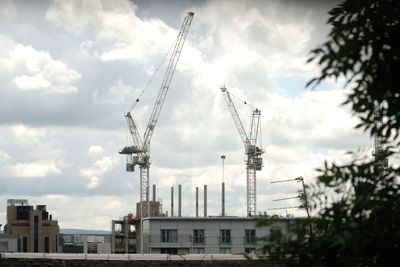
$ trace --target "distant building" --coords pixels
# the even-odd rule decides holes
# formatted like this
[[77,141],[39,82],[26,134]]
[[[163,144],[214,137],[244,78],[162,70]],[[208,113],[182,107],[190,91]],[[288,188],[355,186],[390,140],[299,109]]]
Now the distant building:
[[140,245],[143,244],[143,253],[160,254],[166,253],[171,254],[235,254],[252,253],[261,247],[256,241],[256,237],[268,236],[272,227],[279,227],[283,233],[286,233],[292,220],[288,219],[284,219],[280,220],[268,227],[256,227],[256,219],[253,217],[241,217],[219,216],[217,217],[153,217],[143,218],[143,243],[140,239],[141,235],[139,235],[138,246],[140,252]]
[[17,252],[38,252],[53,253],[58,252],[58,242],[59,230],[58,221],[52,220],[52,216],[47,211],[45,205],[37,205],[35,210],[33,206],[28,205],[28,201],[23,199],[9,199],[7,202],[7,224],[5,227],[5,232],[9,237],[17,239]]
[[90,235],[86,234],[61,234],[62,249],[62,253],[81,253],[104,254],[111,254],[111,234],[95,234]]
[[[152,211],[152,209],[156,209],[158,205],[143,205],[155,216],[147,216],[147,211],[144,217],[134,217],[130,214],[121,220],[112,220],[112,242],[111,249],[112,253],[178,254],[232,254],[255,253],[263,245],[256,242],[257,238],[268,236],[273,228],[279,228],[283,234],[287,233],[290,226],[297,218],[277,218],[273,224],[263,227],[256,227],[256,217],[217,216],[195,217],[168,217],[164,214]],[[136,207],[140,210],[140,204]],[[137,216],[141,213],[137,211]]]

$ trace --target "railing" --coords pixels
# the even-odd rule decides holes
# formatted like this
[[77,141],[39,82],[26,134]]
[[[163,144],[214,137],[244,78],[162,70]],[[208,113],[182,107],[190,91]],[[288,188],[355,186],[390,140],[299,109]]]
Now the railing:
[[223,238],[221,237],[219,237],[219,244],[222,245],[230,245],[232,240],[233,239],[229,236],[227,236]]
[[177,261],[182,262],[182,260],[211,261],[227,261],[225,260],[243,261],[247,259],[242,255],[218,254],[196,254],[180,255],[158,254],[95,254],[57,253],[13,253],[0,253],[0,258],[7,259],[23,258],[28,259],[33,259],[37,258],[42,259],[60,259],[73,260],[71,259],[86,260],[90,259],[97,260],[126,260],[133,261],[137,260],[140,261],[145,260],[160,261],[164,262],[168,260],[171,261]]
[[203,236],[197,236],[199,237],[192,236],[193,245],[194,244],[205,244],[205,237]]
[[256,245],[257,238],[256,237],[252,237],[250,236],[248,237],[244,237],[244,244]]

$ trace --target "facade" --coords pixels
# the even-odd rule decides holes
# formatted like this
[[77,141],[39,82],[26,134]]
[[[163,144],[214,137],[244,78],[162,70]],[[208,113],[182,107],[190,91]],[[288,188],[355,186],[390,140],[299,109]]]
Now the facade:
[[139,218],[146,217],[150,214],[151,217],[165,217],[166,215],[162,213],[161,204],[160,202],[155,200],[155,195],[153,195],[153,200],[151,201],[138,202],[136,205],[136,216],[130,214],[122,219],[118,220],[112,220],[111,231],[112,229],[111,246],[111,253],[121,254],[134,253],[141,253],[137,249],[138,246],[137,241],[137,237],[140,231],[141,222]]
[[[256,227],[256,219],[253,217],[226,217],[151,217],[143,218],[143,244],[140,239],[141,235],[138,235],[138,252],[154,254],[162,253],[175,254],[238,254],[255,252],[260,246],[256,243],[256,238],[269,235],[271,229],[275,227],[279,227],[285,235],[293,219],[289,219],[283,218],[276,223],[266,227]],[[143,245],[143,251],[140,249],[142,243]]]
[[112,220],[112,226],[111,249],[111,253],[120,254],[131,254],[136,253],[136,237],[135,224],[138,228],[138,222],[128,221],[128,216],[126,216],[121,220]]
[[47,212],[45,205],[37,205],[35,210],[33,206],[28,205],[28,200],[10,199],[7,202],[7,224],[4,231],[12,238],[17,238],[17,252],[38,252],[53,253],[58,252],[58,242],[59,230],[58,221],[52,220],[52,216]]
[[111,254],[111,235],[109,234],[60,234],[62,246],[62,253],[79,253],[100,254]]
[[17,252],[17,245],[18,239],[16,238],[9,237],[8,235],[0,233],[0,252]]

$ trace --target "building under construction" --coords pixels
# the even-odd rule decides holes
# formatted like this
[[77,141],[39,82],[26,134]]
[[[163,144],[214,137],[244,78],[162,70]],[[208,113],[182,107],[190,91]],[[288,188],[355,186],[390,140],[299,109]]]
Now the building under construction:
[[[250,131],[246,131],[235,107],[230,94],[224,85],[221,90],[234,122],[244,145],[247,180],[247,217],[239,217],[225,216],[225,185],[222,181],[221,208],[220,216],[207,216],[207,185],[204,186],[204,208],[203,216],[199,217],[198,206],[198,188],[196,188],[196,212],[194,217],[182,217],[181,184],[178,188],[178,213],[174,214],[174,196],[173,186],[171,190],[171,207],[169,216],[162,212],[160,202],[156,200],[156,189],[154,184],[152,201],[150,198],[150,143],[155,129],[180,56],[195,13],[189,12],[185,18],[174,44],[163,79],[146,128],[143,135],[141,135],[134,118],[133,110],[153,77],[142,91],[131,108],[125,115],[128,125],[129,141],[119,153],[126,156],[126,171],[135,172],[135,167],[139,167],[140,185],[140,200],[136,206],[136,215],[130,214],[119,220],[112,220],[112,244],[111,248],[113,253],[154,253],[187,254],[191,253],[222,254],[250,253],[257,249],[255,238],[268,235],[271,227],[280,227],[284,233],[288,227],[289,219],[283,219],[275,224],[264,228],[256,228],[256,172],[261,170],[263,166],[262,156],[264,152],[261,145],[261,111],[245,102],[241,101],[252,109]],[[221,159],[225,159],[224,154]]]
[[289,225],[293,222],[293,218],[283,218],[276,220],[274,224],[267,227],[256,227],[256,217],[245,217],[225,216],[225,195],[223,183],[221,198],[221,212],[219,216],[208,216],[207,211],[207,185],[204,186],[204,201],[203,214],[199,215],[199,189],[196,187],[196,215],[192,217],[182,216],[182,187],[178,185],[178,203],[177,214],[174,214],[174,199],[173,188],[171,188],[171,208],[169,216],[161,211],[161,204],[156,199],[156,186],[153,184],[153,197],[151,201],[137,203],[136,215],[130,214],[119,220],[112,220],[112,253],[118,253],[125,254],[130,253],[153,254],[231,254],[252,253],[261,247],[255,240],[259,237],[268,236],[272,228],[280,228],[283,234],[289,229]]

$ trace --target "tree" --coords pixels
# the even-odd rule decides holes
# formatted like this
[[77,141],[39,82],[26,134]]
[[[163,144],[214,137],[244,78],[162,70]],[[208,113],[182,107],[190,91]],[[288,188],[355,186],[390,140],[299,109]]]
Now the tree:
[[[346,0],[329,12],[328,24],[333,25],[328,40],[319,47],[311,51],[309,62],[317,62],[321,68],[320,75],[308,82],[307,87],[316,87],[321,81],[331,78],[344,78],[350,92],[344,105],[350,105],[354,115],[360,118],[361,123],[355,127],[368,132],[372,138],[379,138],[383,145],[372,159],[353,152],[354,158],[349,164],[341,165],[325,162],[315,183],[308,186],[308,192],[313,209],[319,211],[314,221],[314,234],[307,233],[304,223],[295,228],[286,236],[272,235],[276,240],[268,240],[264,246],[264,252],[268,252],[264,259],[272,263],[288,266],[395,266],[398,260],[394,260],[400,254],[400,168],[392,166],[382,169],[378,163],[390,157],[399,155],[400,105],[400,1],[390,0],[383,1],[375,0]],[[259,224],[269,224],[268,220],[261,220]]]

